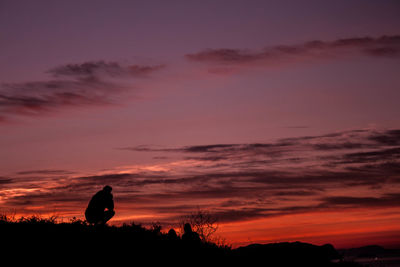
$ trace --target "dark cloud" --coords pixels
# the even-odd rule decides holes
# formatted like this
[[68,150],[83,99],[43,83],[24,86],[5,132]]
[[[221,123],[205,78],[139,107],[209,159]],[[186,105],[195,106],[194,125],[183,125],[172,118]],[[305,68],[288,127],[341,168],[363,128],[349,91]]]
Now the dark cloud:
[[293,142],[285,141],[283,140],[275,143],[262,143],[240,144],[222,144],[200,145],[187,146],[178,148],[157,148],[149,146],[142,145],[134,147],[128,147],[116,148],[122,150],[127,150],[141,152],[166,152],[187,153],[206,154],[210,155],[215,154],[220,154],[220,156],[215,156],[201,157],[205,160],[212,160],[225,159],[224,154],[238,153],[254,151],[255,153],[259,153],[263,151],[272,155],[272,153],[278,153],[281,147],[283,152],[284,148],[293,145]]
[[383,148],[365,152],[350,153],[342,155],[342,161],[339,162],[341,163],[372,163],[382,161],[392,160],[396,160],[400,159],[400,147],[396,147],[392,148]]
[[121,174],[118,173],[114,174],[107,174],[101,175],[87,176],[76,178],[77,182],[83,182],[97,184],[104,184],[117,183],[124,180],[133,178],[138,176],[136,174],[124,173]]
[[264,208],[260,207],[254,208],[249,208],[223,209],[218,211],[214,211],[212,215],[219,219],[220,222],[231,222],[240,221],[263,218],[274,217],[303,213],[333,210],[342,210],[345,208],[373,208],[394,207],[398,207],[400,204],[400,194],[387,194],[380,197],[352,197],[348,196],[338,197],[331,197],[321,198],[322,202],[320,204],[304,206],[289,206],[278,208]]
[[207,50],[194,54],[187,54],[186,57],[187,59],[195,61],[204,61],[232,63],[243,63],[250,62],[258,60],[264,56],[261,54],[251,53],[243,50],[231,49],[207,49]]
[[370,55],[380,57],[396,57],[400,55],[400,50],[396,47],[378,47],[376,48],[366,49],[365,52]]
[[275,193],[275,196],[312,196],[317,195],[321,193],[320,191],[304,190],[297,190],[295,191],[280,191]]
[[70,171],[64,170],[58,170],[50,169],[46,169],[44,170],[37,170],[21,171],[16,173],[19,175],[31,175],[35,174],[40,175],[67,175],[75,173]]
[[375,173],[367,174],[363,172],[351,171],[344,171],[340,172],[330,171],[312,171],[307,174],[300,173],[296,174],[290,173],[292,174],[277,176],[270,176],[261,174],[248,179],[255,183],[263,184],[272,188],[291,189],[307,189],[311,188],[320,189],[334,187],[340,184],[344,186],[357,185],[379,185],[387,182],[387,176],[383,176]]
[[196,153],[213,152],[230,149],[228,150],[231,150],[236,148],[240,145],[232,144],[214,144],[216,145],[211,145],[193,146],[188,146],[183,148],[182,151],[192,153]]
[[123,74],[126,72],[126,68],[121,67],[119,63],[113,62],[95,61],[97,62],[86,62],[79,64],[68,64],[60,66],[54,68],[49,70],[48,73],[49,73],[56,77],[61,76],[69,76],[81,78],[95,77],[103,75],[115,76]]
[[205,62],[230,65],[247,64],[274,64],[281,61],[301,60],[305,58],[318,58],[345,55],[351,53],[358,53],[370,56],[383,57],[397,57],[400,53],[400,35],[394,35],[392,36],[383,36],[375,38],[370,37],[354,38],[340,39],[333,41],[324,41],[316,40],[297,45],[280,45],[266,48],[261,51],[249,51],[237,49],[208,49],[197,53],[189,54],[185,56],[188,60],[200,62]]
[[226,159],[226,157],[220,156],[205,156],[201,157],[186,157],[184,158],[188,160],[192,160],[209,161],[214,161],[212,162],[220,161]]
[[384,174],[386,175],[400,178],[400,162],[395,160],[387,160],[389,161],[385,161],[376,163],[372,163],[364,164],[359,167],[350,167],[347,169],[352,170],[356,170],[361,172],[374,173],[379,173]]
[[179,148],[160,148],[143,145],[138,146],[134,147],[129,147],[117,148],[123,150],[127,150],[143,152],[179,152],[198,153],[211,152],[215,152],[223,150],[229,150],[236,149],[241,145],[235,144],[214,144],[210,145],[201,145],[187,146]]
[[10,115],[36,115],[41,114],[47,111],[55,110],[63,107],[74,106],[106,105],[112,103],[110,95],[117,92],[122,88],[117,88],[113,85],[109,83],[98,81],[77,81],[53,80],[52,81],[32,82],[18,84],[4,84],[0,93],[0,113],[6,117]]
[[135,65],[131,65],[123,66],[117,62],[92,61],[79,64],[68,64],[57,67],[50,70],[47,72],[56,77],[63,76],[71,77],[88,80],[100,79],[106,76],[114,77],[123,76],[137,76],[146,75],[159,70],[165,67],[165,65],[147,66]]
[[370,136],[369,139],[376,142],[380,144],[392,146],[400,146],[400,130],[390,130],[380,133],[375,133]]
[[313,145],[314,149],[319,150],[325,151],[332,150],[340,150],[349,149],[347,150],[356,149],[367,148],[371,148],[372,145],[371,144],[352,142],[345,142],[341,143],[320,143]]
[[128,73],[131,75],[136,76],[147,75],[160,70],[166,67],[163,63],[162,65],[146,66],[136,65],[132,65],[128,66]]
[[86,195],[78,194],[74,194],[67,192],[54,191],[52,192],[36,192],[29,194],[15,196],[10,198],[6,201],[6,205],[7,205],[19,208],[25,208],[29,210],[32,206],[34,208],[37,206],[47,205],[48,209],[58,204],[64,205],[67,207],[72,204],[78,207],[83,205],[81,203],[86,203],[88,200]]
[[9,178],[0,177],[0,186],[5,184],[9,184],[13,182],[13,180]]
[[218,221],[223,223],[226,222],[231,222],[242,221],[261,218],[270,217],[267,213],[267,210],[262,208],[239,208],[237,209],[231,209],[219,211],[214,211],[212,214],[213,217],[218,218]]
[[310,205],[306,206],[288,206],[277,208],[249,207],[243,208],[229,209],[214,211],[211,215],[216,217],[221,222],[230,222],[243,221],[255,219],[275,217],[297,214],[302,213],[317,212],[322,210],[326,210],[329,208],[322,207],[319,205]]
[[96,61],[98,62],[87,62],[80,64],[69,64],[57,67],[48,71],[53,77],[53,79],[42,81],[38,81],[19,83],[3,83],[0,89],[0,121],[6,121],[11,117],[15,115],[37,115],[67,107],[76,106],[102,106],[115,104],[117,96],[128,90],[128,87],[121,81],[130,77],[143,77],[164,67],[164,65],[150,66],[142,66],[138,65],[122,66],[118,63],[112,62]]
[[351,207],[396,207],[400,206],[400,194],[386,194],[379,197],[358,197],[344,196],[330,197],[322,198],[323,203],[321,204],[322,206]]

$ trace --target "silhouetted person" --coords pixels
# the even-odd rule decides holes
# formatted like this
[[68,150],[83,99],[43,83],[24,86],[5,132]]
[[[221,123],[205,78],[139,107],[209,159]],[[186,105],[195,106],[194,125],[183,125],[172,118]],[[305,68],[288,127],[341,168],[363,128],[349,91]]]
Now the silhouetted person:
[[187,222],[184,226],[184,234],[182,236],[182,240],[187,242],[198,243],[201,241],[199,236],[198,233],[192,231],[191,225],[188,223]]
[[173,241],[177,241],[178,239],[178,237],[176,231],[174,229],[170,229],[168,232],[167,236],[168,238],[168,240]]
[[112,188],[107,185],[100,191],[95,194],[90,201],[87,208],[85,212],[85,216],[87,221],[92,224],[104,224],[113,217],[115,213],[114,208],[113,195],[111,194]]

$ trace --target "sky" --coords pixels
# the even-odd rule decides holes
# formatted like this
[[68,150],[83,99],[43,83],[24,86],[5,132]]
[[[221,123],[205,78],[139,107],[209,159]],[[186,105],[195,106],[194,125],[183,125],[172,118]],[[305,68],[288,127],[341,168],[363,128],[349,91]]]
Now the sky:
[[299,241],[321,244],[330,243],[339,248],[376,244],[400,248],[400,112],[399,104],[400,94],[400,3],[396,1],[343,0],[331,1],[221,1],[101,1],[0,0],[0,212],[17,216],[57,216],[66,221],[74,217],[84,219],[84,211],[92,195],[106,185],[113,187],[116,214],[110,224],[159,222],[166,227],[175,227],[182,217],[200,209],[208,212],[220,221],[218,234],[234,247],[251,243]]

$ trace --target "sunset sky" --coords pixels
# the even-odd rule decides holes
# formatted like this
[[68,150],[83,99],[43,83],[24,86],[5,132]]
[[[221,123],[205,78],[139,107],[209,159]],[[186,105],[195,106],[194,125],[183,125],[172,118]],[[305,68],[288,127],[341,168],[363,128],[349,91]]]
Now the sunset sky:
[[76,217],[84,220],[84,211],[92,195],[106,185],[113,186],[116,214],[109,224],[159,222],[171,228],[182,216],[200,209],[210,211],[219,221],[219,235],[235,247],[250,243],[301,241],[316,244],[331,243],[338,248],[376,244],[400,249],[400,2],[396,0],[275,1],[237,0],[170,1],[0,0],[0,212],[20,216],[38,215],[45,216],[57,215],[64,220]]

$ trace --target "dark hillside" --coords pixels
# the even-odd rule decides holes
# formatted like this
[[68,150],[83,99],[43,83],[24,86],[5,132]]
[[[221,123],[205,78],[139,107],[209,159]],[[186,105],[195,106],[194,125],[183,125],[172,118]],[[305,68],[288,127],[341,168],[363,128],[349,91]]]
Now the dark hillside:
[[160,228],[148,229],[136,224],[124,225],[119,227],[103,225],[92,226],[80,221],[68,223],[55,223],[51,221],[32,218],[17,222],[0,221],[0,234],[2,238],[2,256],[12,260],[25,261],[31,263],[60,262],[72,264],[79,263],[85,263],[91,266],[98,264],[105,264],[113,266],[129,262],[145,261],[149,264],[163,262],[186,262],[193,259],[197,262],[205,262],[211,259],[216,262],[225,260],[230,250],[210,243],[184,241],[179,238],[173,239],[166,234],[160,232]]
[[233,250],[228,247],[223,247],[210,243],[183,240],[179,237],[173,237],[161,232],[159,226],[148,229],[136,224],[124,225],[119,227],[103,225],[93,226],[81,221],[73,221],[69,223],[56,223],[51,220],[42,220],[34,217],[17,221],[0,220],[1,250],[3,262],[14,262],[20,264],[62,265],[103,266],[151,266],[158,264],[197,266],[228,266],[232,265],[253,266],[356,266],[343,263],[331,263],[331,260],[337,258],[337,251],[331,245],[319,246],[297,242],[260,245],[255,244]]

